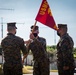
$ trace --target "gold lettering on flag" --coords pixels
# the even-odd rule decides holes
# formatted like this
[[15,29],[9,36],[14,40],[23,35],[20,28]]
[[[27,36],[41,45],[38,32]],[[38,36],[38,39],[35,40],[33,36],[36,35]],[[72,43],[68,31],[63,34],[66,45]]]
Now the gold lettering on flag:
[[48,8],[48,13],[51,17],[52,15],[50,8]]
[[54,29],[58,30],[58,28],[55,24],[54,27]]
[[48,5],[48,4],[45,0],[44,3],[43,3],[39,13],[40,15],[44,15],[47,9]]

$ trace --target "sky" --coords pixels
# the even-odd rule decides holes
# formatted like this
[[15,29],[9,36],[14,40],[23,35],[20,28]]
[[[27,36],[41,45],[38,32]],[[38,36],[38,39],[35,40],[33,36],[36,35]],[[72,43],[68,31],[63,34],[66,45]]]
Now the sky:
[[[34,25],[35,21],[35,19],[39,10],[42,0],[0,0],[0,40],[2,39],[2,35],[1,28],[2,22],[3,24],[3,39],[7,34],[7,23],[14,22],[18,23],[16,25],[18,29],[17,30],[17,34],[15,35],[19,36],[25,40],[28,40],[29,38],[30,30],[30,26],[33,25]],[[76,0],[47,0],[53,15],[54,19],[56,23],[56,24],[63,23],[63,24],[67,24],[68,28],[68,32],[69,34],[73,39],[74,43],[74,47],[76,47],[76,33],[75,35],[76,31]],[[59,38],[56,33],[56,31],[38,22],[37,23],[38,27],[39,25],[39,36],[44,37],[46,39],[47,45],[51,46],[52,45],[56,45],[58,42]]]

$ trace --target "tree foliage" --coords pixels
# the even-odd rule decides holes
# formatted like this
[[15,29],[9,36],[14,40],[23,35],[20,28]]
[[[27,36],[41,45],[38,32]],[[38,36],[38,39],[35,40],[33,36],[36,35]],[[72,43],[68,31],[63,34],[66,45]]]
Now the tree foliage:
[[0,47],[1,49],[1,44]]
[[[57,52],[56,45],[51,45],[53,46],[47,46],[47,48],[46,48],[49,55],[49,56],[54,57],[54,56],[56,53]],[[73,50],[74,57],[76,58],[76,47],[74,47]]]
[[73,50],[74,57],[76,60],[76,46]]

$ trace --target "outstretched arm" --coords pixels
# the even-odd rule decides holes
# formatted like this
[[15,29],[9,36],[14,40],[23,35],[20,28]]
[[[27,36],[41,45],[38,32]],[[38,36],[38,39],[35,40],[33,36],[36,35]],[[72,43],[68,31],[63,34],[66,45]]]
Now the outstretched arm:
[[25,55],[24,55],[22,59],[22,63],[24,63],[24,61],[28,54],[27,54]]

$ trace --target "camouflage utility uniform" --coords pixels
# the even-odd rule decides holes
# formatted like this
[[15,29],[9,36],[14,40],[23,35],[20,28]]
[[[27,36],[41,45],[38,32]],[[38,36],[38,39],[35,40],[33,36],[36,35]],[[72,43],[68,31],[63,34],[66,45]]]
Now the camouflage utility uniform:
[[[74,44],[72,39],[67,33],[63,35],[60,39],[60,40],[57,45],[57,53],[58,61],[57,59],[58,69],[59,75],[74,75],[74,63],[73,50],[73,46]],[[67,70],[63,70],[64,65],[65,66],[69,66],[69,69]]]
[[1,45],[3,49],[4,55],[4,59],[5,61],[3,67],[4,75],[22,75],[22,64],[21,53],[21,49],[24,55],[27,51],[26,52],[26,47],[24,46],[24,42],[22,38],[21,40],[21,38],[16,36],[11,33],[8,33],[7,37],[6,37],[2,40]]
[[34,60],[34,67],[33,70],[34,68],[33,75],[49,75],[50,72],[49,67],[49,61],[47,53],[45,49],[46,49],[46,40],[44,38],[38,37],[38,39],[34,39],[34,40],[29,46],[29,50],[31,50],[33,54]]

